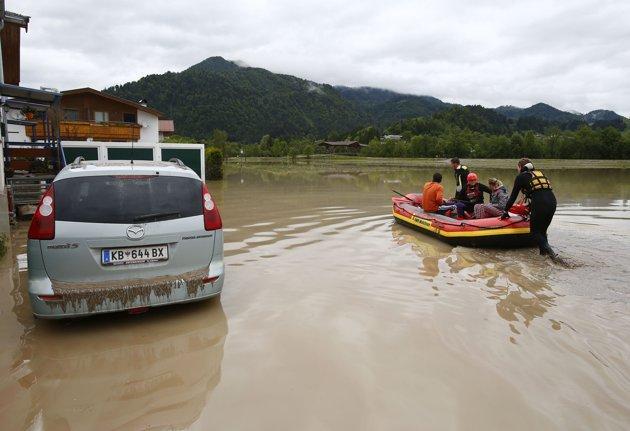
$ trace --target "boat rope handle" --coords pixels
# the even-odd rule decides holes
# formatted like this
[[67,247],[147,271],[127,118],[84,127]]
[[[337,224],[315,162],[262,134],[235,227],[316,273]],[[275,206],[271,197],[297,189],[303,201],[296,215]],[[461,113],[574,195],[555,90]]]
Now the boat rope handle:
[[526,218],[522,217],[521,218],[521,219],[502,226],[494,226],[488,227],[484,226],[480,226],[464,222],[460,222],[459,224],[455,223],[443,222],[437,222],[443,225],[455,226],[457,227],[468,226],[480,229],[487,230],[493,230],[500,229],[511,226],[513,225],[527,220]]

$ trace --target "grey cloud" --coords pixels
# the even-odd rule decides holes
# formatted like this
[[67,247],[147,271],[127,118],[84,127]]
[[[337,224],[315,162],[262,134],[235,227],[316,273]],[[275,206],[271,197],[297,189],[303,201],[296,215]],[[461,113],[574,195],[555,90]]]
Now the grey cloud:
[[590,110],[605,107],[630,116],[630,87],[627,83],[630,69],[630,29],[625,18],[630,16],[630,2],[600,0],[499,2],[491,1],[409,1],[385,2],[372,0],[268,1],[129,1],[115,0],[100,3],[84,0],[54,2],[26,1],[8,1],[9,9],[32,16],[29,32],[23,38],[23,81],[25,85],[69,88],[87,85],[97,88],[137,79],[147,74],[181,70],[213,54],[241,60],[251,65],[331,84],[377,86],[404,92],[432,95],[452,102],[490,105],[513,104],[525,106],[542,100],[562,109]]

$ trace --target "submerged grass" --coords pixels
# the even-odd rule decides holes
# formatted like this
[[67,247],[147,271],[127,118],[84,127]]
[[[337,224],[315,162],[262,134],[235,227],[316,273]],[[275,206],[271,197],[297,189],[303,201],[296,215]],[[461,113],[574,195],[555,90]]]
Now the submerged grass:
[[[232,158],[228,159],[228,163],[233,164],[241,163],[250,165],[257,164],[289,164],[323,166],[365,166],[401,168],[410,167],[428,168],[433,167],[444,167],[449,165],[449,159],[419,158],[387,158],[334,155],[314,155],[309,159],[301,155],[293,163],[289,157],[258,157]],[[538,168],[545,169],[630,169],[630,160],[584,160],[562,159],[536,159],[535,163]],[[517,159],[462,159],[462,163],[478,168],[511,169],[515,167]]]

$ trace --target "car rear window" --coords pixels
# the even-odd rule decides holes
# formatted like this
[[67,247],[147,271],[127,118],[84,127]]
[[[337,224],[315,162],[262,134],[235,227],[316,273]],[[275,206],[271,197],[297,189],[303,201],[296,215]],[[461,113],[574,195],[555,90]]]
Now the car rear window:
[[56,181],[54,187],[56,220],[63,221],[97,223],[115,223],[124,224],[141,223],[202,215],[201,194],[202,182],[193,178],[154,175],[148,176],[128,175],[130,176],[102,176],[80,177]]

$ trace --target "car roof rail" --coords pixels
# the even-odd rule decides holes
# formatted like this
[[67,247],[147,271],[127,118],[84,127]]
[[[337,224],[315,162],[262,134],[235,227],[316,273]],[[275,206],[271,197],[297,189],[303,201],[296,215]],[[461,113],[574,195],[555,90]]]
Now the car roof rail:
[[172,158],[168,160],[170,161],[168,162],[174,163],[180,167],[184,168],[188,168],[187,167],[179,158]]
[[85,160],[86,159],[82,156],[77,156],[73,162],[72,161],[72,166],[80,166],[81,162],[84,162]]

